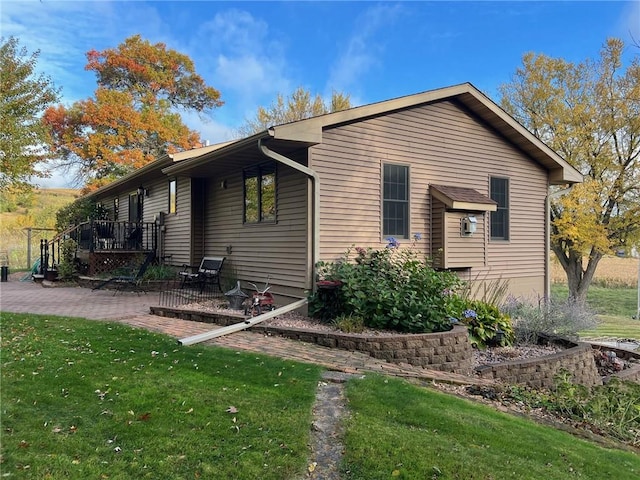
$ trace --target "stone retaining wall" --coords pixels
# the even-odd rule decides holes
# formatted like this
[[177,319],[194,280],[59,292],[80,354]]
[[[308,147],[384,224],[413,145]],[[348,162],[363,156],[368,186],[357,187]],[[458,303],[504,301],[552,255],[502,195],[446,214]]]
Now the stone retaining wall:
[[496,364],[483,365],[476,368],[476,372],[481,378],[498,380],[511,384],[524,384],[534,388],[551,388],[554,384],[554,376],[562,370],[566,370],[571,374],[573,382],[587,386],[602,385],[602,380],[597,369],[593,356],[591,345],[586,343],[577,343],[572,347],[551,355],[518,361],[512,361]]
[[397,364],[404,363],[436,370],[463,374],[467,375],[471,373],[472,359],[472,349],[466,327],[456,325],[451,331],[425,334],[395,335],[367,335],[325,332],[303,329],[283,328],[255,325],[252,329],[318,345],[352,351],[358,351],[366,353],[375,358]]
[[[389,335],[368,335],[328,332],[304,329],[272,327],[259,324],[250,328],[253,330],[328,347],[367,353],[374,358],[398,364],[404,363],[436,370],[469,375],[472,369],[472,349],[465,326],[455,326],[451,331],[427,334]],[[217,314],[193,310],[187,310],[162,307],[151,307],[151,313],[162,316],[169,316],[188,320],[214,323],[225,326],[243,321],[244,317]]]

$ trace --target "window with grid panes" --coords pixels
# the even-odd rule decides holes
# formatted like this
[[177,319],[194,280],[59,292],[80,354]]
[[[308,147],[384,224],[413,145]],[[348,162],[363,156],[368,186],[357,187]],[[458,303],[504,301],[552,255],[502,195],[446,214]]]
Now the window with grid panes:
[[509,182],[508,178],[490,177],[490,198],[497,202],[497,211],[490,213],[490,229],[491,239],[496,240],[509,240]]
[[390,164],[383,165],[383,236],[390,236],[404,238],[408,238],[409,226],[409,168],[406,166]]

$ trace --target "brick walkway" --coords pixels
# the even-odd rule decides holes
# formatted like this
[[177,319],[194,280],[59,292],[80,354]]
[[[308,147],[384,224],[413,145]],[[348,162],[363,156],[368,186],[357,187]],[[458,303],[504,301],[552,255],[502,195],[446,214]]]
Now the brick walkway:
[[[150,307],[159,305],[159,294],[154,292],[139,295],[131,292],[122,292],[114,295],[113,291],[103,290],[94,291],[78,287],[50,287],[31,282],[23,282],[12,279],[8,282],[0,283],[0,311],[7,312],[45,314],[82,317],[95,320],[106,320],[122,322],[132,326],[166,334],[178,339],[210,331],[220,327],[211,324],[151,315]],[[245,330],[203,342],[206,345],[214,345],[242,351],[257,352],[286,359],[317,364],[331,370],[353,373],[377,372],[390,375],[422,380],[466,384],[489,384],[478,378],[431,370],[404,364],[398,365],[377,360],[363,353],[334,349]]]

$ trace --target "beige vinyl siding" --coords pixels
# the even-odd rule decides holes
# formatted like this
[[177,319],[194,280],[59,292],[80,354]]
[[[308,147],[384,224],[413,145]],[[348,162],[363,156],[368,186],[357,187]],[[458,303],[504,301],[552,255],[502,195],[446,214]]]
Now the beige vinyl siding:
[[486,244],[484,232],[485,226],[483,220],[483,214],[479,213],[473,213],[478,221],[476,232],[470,236],[463,236],[461,233],[461,222],[462,218],[470,214],[456,211],[445,212],[445,228],[446,232],[444,241],[445,245],[443,256],[445,260],[442,268],[450,268],[485,267],[485,248]]
[[[427,186],[431,183],[472,188],[485,195],[489,196],[489,177],[493,175],[507,177],[510,182],[510,241],[502,244],[488,241],[488,214],[481,219],[483,225],[479,227],[485,241],[486,266],[473,266],[472,272],[490,278],[510,277],[524,285],[538,284],[544,276],[544,200],[547,188],[547,172],[464,110],[448,100],[332,128],[324,132],[323,143],[311,149],[311,166],[321,177],[321,259],[336,259],[351,245],[381,247],[386,243],[381,234],[380,212],[381,204],[381,169],[384,162],[410,166],[410,233],[421,232],[424,238],[418,245],[430,256],[430,197]],[[407,239],[401,242],[405,245],[411,242]],[[460,249],[459,255],[465,255],[464,249]]]
[[[307,176],[282,165],[277,165],[276,211],[277,221],[273,223],[243,224],[243,182],[242,171],[235,170],[220,174],[218,178],[210,180],[208,184],[207,222],[205,228],[205,249],[207,255],[225,256],[228,263],[226,275],[232,274],[238,279],[263,284],[269,276],[274,292],[290,291],[302,296],[305,289],[310,287],[310,260],[307,233],[308,199]],[[226,180],[226,189],[221,186],[222,179]],[[230,246],[231,253],[227,253]]]
[[157,218],[160,211],[167,212],[168,192],[168,184],[163,178],[144,185],[148,192],[148,196],[143,197],[143,222],[154,222]]
[[436,200],[431,203],[431,228],[428,236],[431,246],[430,255],[432,259],[434,267],[439,268],[444,268],[446,264],[445,251],[445,205],[441,202]]
[[[165,231],[160,233],[163,237],[164,250],[163,255],[172,257],[166,261],[171,264],[178,266],[185,264],[193,264],[201,260],[191,258],[191,179],[186,177],[177,177],[176,188],[176,214],[165,214]],[[164,186],[164,199],[161,207],[161,211],[168,212],[168,178]]]

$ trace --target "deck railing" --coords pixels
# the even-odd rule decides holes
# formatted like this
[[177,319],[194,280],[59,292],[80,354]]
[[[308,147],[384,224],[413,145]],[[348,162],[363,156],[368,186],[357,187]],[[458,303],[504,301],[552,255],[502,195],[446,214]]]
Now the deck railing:
[[44,274],[49,270],[54,270],[59,263],[63,243],[70,238],[75,241],[77,246],[76,256],[79,251],[112,253],[125,252],[144,252],[157,249],[157,226],[155,222],[140,222],[93,220],[71,227],[60,233],[50,240],[42,239],[40,249],[40,273]]

